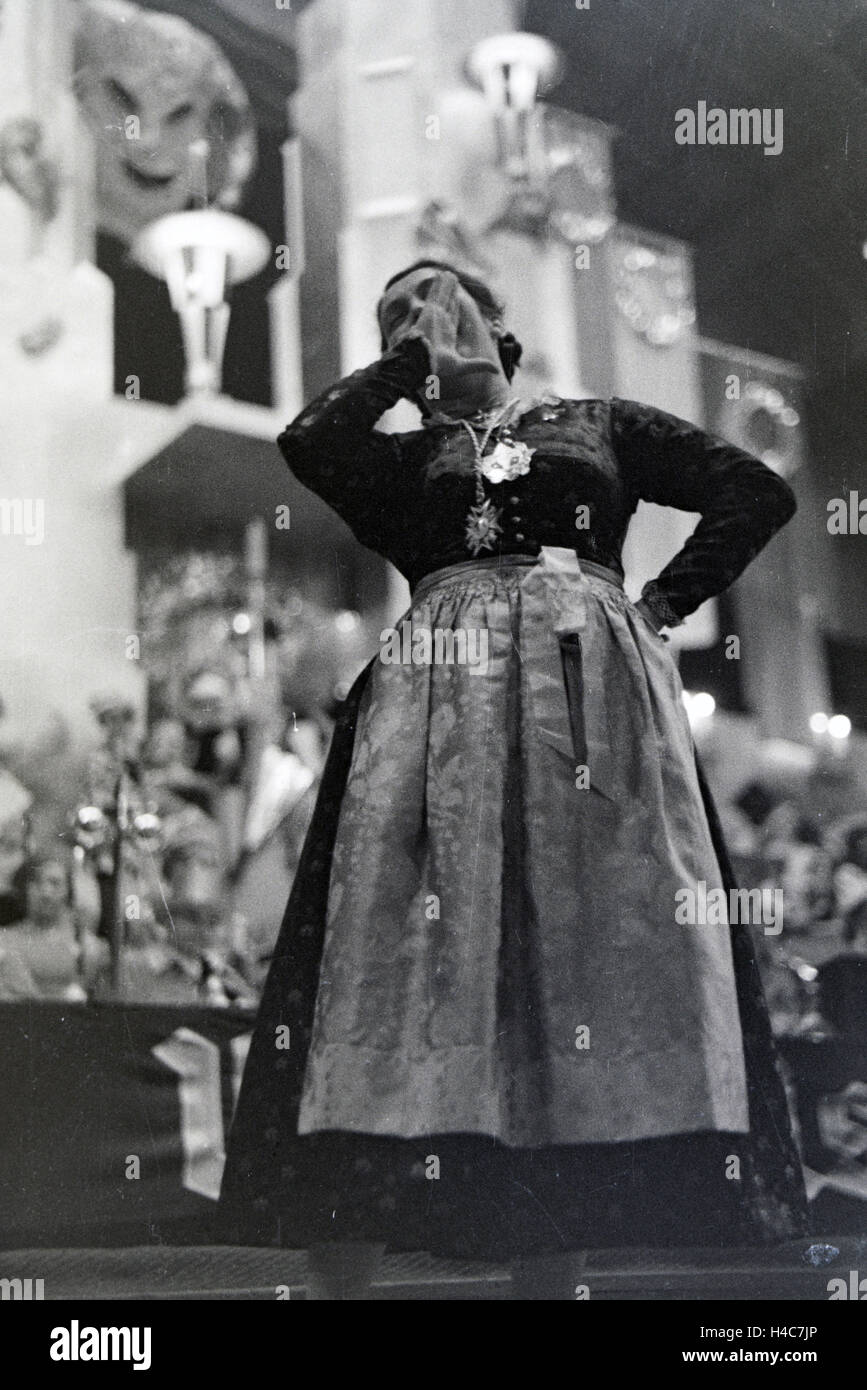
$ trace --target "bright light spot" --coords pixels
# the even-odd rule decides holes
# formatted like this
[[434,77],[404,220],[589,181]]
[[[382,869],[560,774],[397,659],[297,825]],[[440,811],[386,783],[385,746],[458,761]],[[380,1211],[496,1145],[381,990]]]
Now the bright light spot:
[[245,635],[249,633],[252,625],[250,615],[245,612],[239,612],[233,617],[232,624],[232,629],[235,634],[240,635]]
[[342,610],[335,616],[335,625],[338,631],[345,633],[354,631],[358,626],[360,622],[360,617],[358,613],[351,610]]
[[810,716],[809,725],[812,732],[816,734],[822,734],[827,732],[829,723],[828,716],[823,712],[817,712]]
[[682,697],[691,725],[710,718],[716,709],[716,702],[713,696],[706,692],[697,692],[683,691]]
[[851,721],[846,715],[833,715],[828,722],[828,732],[831,737],[838,739],[845,739],[850,735],[852,726]]

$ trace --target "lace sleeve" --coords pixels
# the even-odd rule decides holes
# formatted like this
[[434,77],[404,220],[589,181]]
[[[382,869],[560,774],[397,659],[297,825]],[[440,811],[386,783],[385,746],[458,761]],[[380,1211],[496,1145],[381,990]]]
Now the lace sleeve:
[[632,401],[614,399],[611,403],[611,431],[613,447],[636,499],[701,513],[699,524],[680,551],[644,589],[640,598],[660,626],[677,626],[704,601],[726,589],[796,511],[796,498],[787,483],[758,459],[672,415]]
[[337,512],[363,543],[375,547],[383,535],[396,488],[401,485],[404,469],[399,445],[395,437],[373,430],[383,413],[422,384],[429,369],[428,351],[421,338],[408,338],[371,365],[342,379],[310,403],[280,435],[276,441],[293,474]]

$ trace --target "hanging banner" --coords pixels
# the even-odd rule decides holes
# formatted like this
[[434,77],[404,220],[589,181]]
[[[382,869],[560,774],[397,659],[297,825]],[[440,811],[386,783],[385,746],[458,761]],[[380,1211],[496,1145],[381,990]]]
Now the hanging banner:
[[225,1140],[249,1043],[252,1016],[228,1010],[123,1005],[24,1003],[0,1007],[0,1245],[4,1248],[205,1243],[209,1240],[223,1166]]

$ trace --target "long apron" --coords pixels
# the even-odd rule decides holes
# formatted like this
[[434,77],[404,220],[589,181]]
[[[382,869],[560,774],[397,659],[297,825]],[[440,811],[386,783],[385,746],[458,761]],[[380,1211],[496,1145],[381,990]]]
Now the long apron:
[[680,889],[723,886],[702,802],[678,672],[665,642],[627,600],[617,576],[557,548],[540,557],[506,557],[451,566],[423,581],[396,630],[400,640],[375,663],[363,702],[332,861],[325,945],[299,1131],[335,1129],[410,1137],[437,1132],[481,1132],[515,1146],[621,1141],[705,1130],[748,1130],[746,1082],[728,925],[677,925]]
[[503,557],[449,567],[422,580],[404,617],[357,682],[341,714],[259,1015],[229,1146],[220,1210],[226,1238],[290,1245],[349,1238],[385,1240],[391,1247],[488,1258],[609,1244],[746,1242],[790,1235],[804,1227],[804,1196],[749,935],[756,928],[678,924],[679,890],[734,886],[711,801],[697,765],[677,670],[666,644],[628,600],[616,575],[557,548],[536,557]]

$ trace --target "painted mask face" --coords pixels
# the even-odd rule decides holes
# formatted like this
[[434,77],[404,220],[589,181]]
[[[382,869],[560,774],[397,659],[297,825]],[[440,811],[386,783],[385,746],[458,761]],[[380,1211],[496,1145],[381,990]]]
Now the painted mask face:
[[[95,139],[98,220],[101,227],[128,242],[151,220],[183,209],[206,191],[208,200],[226,207],[236,204],[255,161],[255,138],[246,93],[216,44],[181,18],[142,10],[125,0],[86,0],[76,36],[75,83],[79,102]],[[191,156],[190,147],[200,148],[206,142],[206,178]]]

